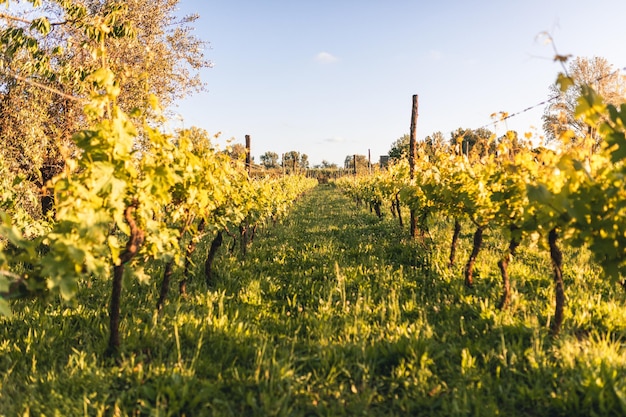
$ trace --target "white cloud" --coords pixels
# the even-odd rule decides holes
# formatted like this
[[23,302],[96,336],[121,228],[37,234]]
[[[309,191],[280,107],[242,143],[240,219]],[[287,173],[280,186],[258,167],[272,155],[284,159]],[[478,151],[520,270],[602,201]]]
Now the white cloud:
[[341,143],[345,142],[345,139],[341,137],[332,137],[324,139],[324,142],[333,143]]
[[326,64],[331,63],[337,61],[337,57],[327,52],[321,52],[316,55],[315,60],[318,62]]
[[438,61],[442,58],[442,54],[440,51],[436,50],[431,50],[429,53],[429,58],[434,61]]

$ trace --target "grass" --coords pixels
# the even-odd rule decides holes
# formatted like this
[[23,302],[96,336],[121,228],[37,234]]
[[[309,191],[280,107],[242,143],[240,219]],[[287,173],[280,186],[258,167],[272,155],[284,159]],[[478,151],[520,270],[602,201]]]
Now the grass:
[[548,253],[524,246],[511,264],[513,303],[507,311],[496,310],[501,285],[496,263],[506,244],[492,231],[487,232],[485,250],[478,256],[476,286],[470,291],[463,286],[462,265],[469,254],[472,229],[464,230],[455,268],[447,268],[451,224],[443,218],[430,221],[431,237],[414,243],[388,214],[381,222],[375,215],[355,206],[331,186],[320,186],[296,203],[294,210],[283,222],[261,231],[244,259],[223,249],[217,260],[216,287],[206,290],[201,276],[201,261],[184,300],[174,293],[159,317],[155,313],[158,277],[149,287],[128,280],[123,291],[122,352],[117,360],[106,359],[108,281],[93,281],[72,303],[29,301],[15,302],[13,319],[0,318],[0,415],[231,416],[329,416],[352,415],[531,416],[626,415],[626,321],[625,294],[620,288],[602,279],[584,251],[565,251],[567,311],[563,332],[556,340],[549,335],[553,294]]

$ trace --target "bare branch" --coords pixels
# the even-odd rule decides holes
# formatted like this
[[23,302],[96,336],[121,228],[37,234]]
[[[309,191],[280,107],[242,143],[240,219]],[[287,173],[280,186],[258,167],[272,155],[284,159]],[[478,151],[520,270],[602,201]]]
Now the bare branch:
[[3,18],[7,20],[14,21],[22,23],[29,24],[29,26],[32,22],[28,20],[14,16],[4,13],[0,12],[0,18]]
[[76,97],[68,94],[49,86],[47,86],[34,80],[23,77],[19,75],[10,73],[9,71],[5,71],[5,74],[15,79],[45,90],[66,99],[77,102],[82,102],[83,100],[82,98]]
[[[0,12],[0,18],[3,18],[7,20],[12,21],[18,22],[30,25],[34,22],[31,21],[26,19]],[[50,22],[50,26],[56,26],[63,25],[68,23],[68,21],[61,21],[59,22]]]

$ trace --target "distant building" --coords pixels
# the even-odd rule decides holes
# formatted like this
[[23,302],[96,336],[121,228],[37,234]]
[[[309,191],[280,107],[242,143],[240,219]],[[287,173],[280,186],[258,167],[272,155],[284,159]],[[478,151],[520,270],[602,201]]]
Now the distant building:
[[385,168],[387,167],[389,163],[389,159],[390,159],[388,155],[381,155],[380,158],[380,166],[381,168]]

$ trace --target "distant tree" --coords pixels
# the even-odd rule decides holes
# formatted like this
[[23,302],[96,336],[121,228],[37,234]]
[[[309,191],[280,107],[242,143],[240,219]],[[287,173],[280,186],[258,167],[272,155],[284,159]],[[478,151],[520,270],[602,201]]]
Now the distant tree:
[[[206,149],[213,148],[212,139],[209,133],[203,128],[195,126],[190,127],[177,130],[176,135],[176,139],[184,136],[191,139],[194,145],[194,149]],[[212,138],[216,138],[220,135],[216,135]]]
[[300,167],[300,153],[296,151],[289,151],[283,155],[282,165],[286,170],[294,172]]
[[425,143],[430,147],[438,148],[444,146],[445,146],[446,140],[442,132],[438,131],[439,132],[435,132],[428,136],[424,139]]
[[408,158],[409,153],[409,149],[410,135],[406,134],[394,141],[391,148],[388,153],[388,154],[391,159],[395,159]]
[[[369,165],[367,157],[363,155],[356,155],[356,162],[357,172],[361,172],[361,171],[369,169]],[[354,163],[355,155],[347,155],[344,162],[344,167],[347,169],[354,169]]]
[[300,163],[299,161],[300,168],[304,169],[308,169],[310,164],[308,159],[308,155],[306,154],[301,154],[300,159]]
[[486,153],[495,151],[495,144],[493,132],[485,128],[473,129],[466,129],[458,128],[451,136],[451,143],[453,146],[458,145],[459,147],[458,151],[467,155],[472,154],[480,156],[485,155]]
[[431,135],[425,137],[422,146],[428,155],[434,155],[435,151],[443,147],[448,146],[449,142],[445,138],[442,132],[433,132]]
[[295,151],[290,151],[283,154],[283,162],[286,163],[296,164],[299,162],[300,154],[299,152]]
[[498,138],[497,143],[506,143],[505,150],[511,155],[515,154],[521,150],[525,148],[530,149],[534,148],[533,144],[529,139],[519,136],[518,132],[510,130],[503,135]]
[[247,152],[246,148],[243,144],[237,143],[236,144],[229,146],[226,150],[226,152],[232,159],[237,160],[245,161],[246,154]]
[[261,163],[265,168],[276,168],[279,166],[278,162],[279,158],[278,154],[274,152],[269,151],[267,152],[266,152],[260,157]]
[[569,63],[568,74],[573,80],[573,84],[563,93],[556,82],[549,87],[551,101],[545,108],[543,116],[543,128],[547,142],[557,141],[563,133],[569,130],[573,131],[576,138],[583,138],[589,135],[598,142],[600,137],[589,126],[581,120],[575,118],[575,112],[577,101],[581,94],[581,87],[588,84],[599,94],[603,96],[606,103],[617,104],[622,103],[626,95],[626,84],[617,71],[616,73],[606,59],[601,57],[587,58],[578,57]]
[[337,169],[337,164],[328,162],[327,160],[322,160],[320,167],[326,169]]

